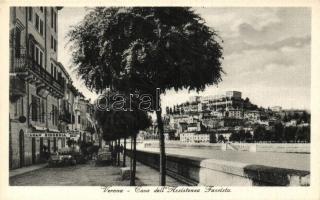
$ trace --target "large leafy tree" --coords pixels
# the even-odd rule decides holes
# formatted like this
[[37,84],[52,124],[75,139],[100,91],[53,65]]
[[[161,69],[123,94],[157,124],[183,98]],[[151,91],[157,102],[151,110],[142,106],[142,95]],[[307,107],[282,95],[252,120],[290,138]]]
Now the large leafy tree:
[[[99,7],[92,10],[87,14],[80,24],[74,27],[69,34],[73,52],[73,61],[76,65],[78,73],[88,87],[95,91],[100,92],[111,85],[119,90],[136,91],[152,95],[154,103],[158,95],[154,92],[159,88],[160,93],[164,94],[167,90],[173,89],[177,91],[183,89],[200,91],[209,85],[218,84],[221,80],[222,67],[221,69],[222,49],[217,39],[219,39],[215,31],[206,25],[204,20],[190,8],[178,7],[159,7],[103,8]],[[161,109],[156,109],[157,106],[153,104],[156,112],[160,139],[160,184],[165,186],[165,150]]]
[[[132,154],[133,160],[131,168],[132,170],[131,174],[130,185],[135,185],[136,163],[136,137],[140,130],[144,130],[150,126],[151,126],[151,118],[144,111],[137,109],[138,104],[135,102],[131,102],[131,107],[133,111],[125,110],[127,111],[121,111],[112,109],[108,110],[99,108],[106,106],[107,103],[112,104],[116,102],[117,99],[109,98],[110,102],[106,102],[104,97],[102,100],[96,103],[100,104],[100,106],[97,106],[95,112],[95,117],[98,123],[102,130],[102,136],[105,141],[110,141],[131,137],[133,140],[133,150]],[[122,93],[122,96],[128,98],[123,98],[125,105],[129,105],[130,98],[125,94]],[[110,92],[110,91],[102,95],[112,97],[120,93]]]

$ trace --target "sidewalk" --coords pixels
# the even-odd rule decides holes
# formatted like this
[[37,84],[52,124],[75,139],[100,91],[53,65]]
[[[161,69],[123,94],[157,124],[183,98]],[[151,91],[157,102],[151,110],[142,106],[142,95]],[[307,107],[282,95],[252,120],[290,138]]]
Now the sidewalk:
[[9,178],[10,178],[20,175],[33,171],[40,169],[41,169],[47,166],[47,163],[42,164],[34,165],[29,166],[16,169],[12,170],[9,171]]
[[[34,165],[12,170],[9,171],[10,185],[15,186],[48,186],[52,185],[57,186],[72,186],[70,185],[79,186],[97,186],[106,185],[111,186],[115,185],[120,186],[129,186],[130,180],[122,180],[120,174],[120,169],[122,165],[120,167],[111,165],[105,166],[96,166],[92,160],[86,164],[80,164],[75,166],[71,166],[58,168],[45,168],[47,164]],[[136,165],[136,186],[159,186],[159,171],[150,167],[137,162]],[[181,186],[186,185],[169,176],[166,176],[166,186]],[[126,157],[126,166],[130,168],[130,158]],[[121,165],[122,163],[122,155],[121,158]]]

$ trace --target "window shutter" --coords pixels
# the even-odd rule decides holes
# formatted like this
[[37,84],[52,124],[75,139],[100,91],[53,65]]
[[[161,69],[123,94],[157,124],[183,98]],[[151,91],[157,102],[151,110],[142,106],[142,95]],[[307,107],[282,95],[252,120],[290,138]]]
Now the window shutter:
[[43,36],[44,35],[43,30],[43,25],[44,25],[42,20],[40,20],[40,34]]
[[15,45],[15,55],[18,59],[20,56],[21,40],[21,31],[17,28],[16,29]]
[[35,56],[36,59],[35,60],[38,65],[39,63],[39,50],[36,46],[35,51],[36,51],[35,54],[36,58]]
[[35,25],[37,30],[39,31],[39,17],[36,13],[36,20]]
[[53,49],[53,36],[51,34],[51,49]]
[[32,7],[29,7],[28,10],[28,17],[29,21],[31,21],[32,23],[33,11]]
[[42,68],[43,66],[43,54],[40,50],[39,52],[40,54],[40,62],[39,63]]
[[54,13],[53,8],[51,8],[51,28],[53,28],[53,24],[54,18],[53,13],[53,11]]

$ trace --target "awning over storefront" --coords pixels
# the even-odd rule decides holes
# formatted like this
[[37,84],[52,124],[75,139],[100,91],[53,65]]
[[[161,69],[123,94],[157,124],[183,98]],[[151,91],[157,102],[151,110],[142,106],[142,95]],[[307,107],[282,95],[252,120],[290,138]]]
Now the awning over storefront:
[[49,130],[48,128],[49,132],[59,133],[60,131],[56,129],[53,129],[49,128]]
[[45,127],[35,125],[31,125],[34,130],[39,131],[44,131],[48,129]]

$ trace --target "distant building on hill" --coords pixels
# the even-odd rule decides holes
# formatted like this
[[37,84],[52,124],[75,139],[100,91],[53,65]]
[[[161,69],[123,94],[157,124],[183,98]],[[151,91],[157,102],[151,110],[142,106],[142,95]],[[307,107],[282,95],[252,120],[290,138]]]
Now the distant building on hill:
[[280,106],[274,106],[270,108],[273,112],[278,112],[282,111],[282,107]]
[[215,141],[215,135],[213,133],[209,133],[193,132],[185,132],[180,134],[180,141],[186,143],[213,143],[211,142]]

